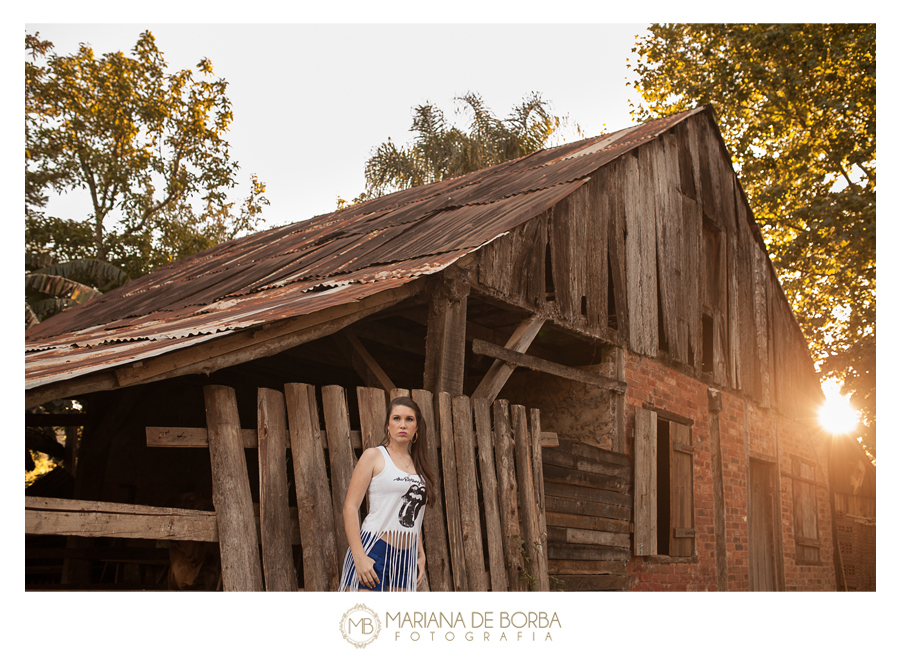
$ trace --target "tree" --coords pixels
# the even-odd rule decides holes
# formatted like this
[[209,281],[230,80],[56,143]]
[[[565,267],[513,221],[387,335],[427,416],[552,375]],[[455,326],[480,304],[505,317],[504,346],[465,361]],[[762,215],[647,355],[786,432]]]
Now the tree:
[[864,418],[863,443],[875,455],[875,308],[876,284],[875,25],[829,24],[749,25],[722,24],[687,25],[657,24],[636,41],[637,64],[629,65],[638,76],[633,85],[644,100],[632,112],[640,119],[653,118],[701,104],[712,104],[786,294],[807,339],[823,380],[836,377]]
[[25,253],[25,326],[26,330],[43,320],[67,308],[93,299],[131,280],[123,271],[105,262],[94,259],[86,259],[57,264],[53,264],[48,254]]
[[[506,119],[497,119],[479,95],[471,92],[455,99],[459,106],[457,112],[469,115],[468,132],[448,123],[441,109],[430,102],[415,108],[411,130],[415,135],[410,144],[398,147],[390,139],[377,147],[365,165],[366,192],[354,199],[354,203],[395,191],[459,176],[532,153],[542,148],[567,125],[568,120],[551,114],[546,103],[537,92],[527,95]],[[347,203],[339,199],[339,207]]]
[[[249,231],[261,220],[265,186],[253,175],[250,194],[237,215],[226,194],[234,186],[239,164],[231,159],[225,135],[232,120],[231,104],[226,95],[227,82],[213,77],[212,63],[203,58],[195,69],[170,73],[151,32],[142,33],[129,56],[117,51],[96,59],[90,45],[82,44],[75,55],[55,55],[52,44],[34,35],[26,35],[26,125],[26,249],[49,252],[57,261],[93,259],[117,266],[135,278],[163,264]],[[93,210],[86,221],[45,216],[48,189],[60,193],[86,189]]]

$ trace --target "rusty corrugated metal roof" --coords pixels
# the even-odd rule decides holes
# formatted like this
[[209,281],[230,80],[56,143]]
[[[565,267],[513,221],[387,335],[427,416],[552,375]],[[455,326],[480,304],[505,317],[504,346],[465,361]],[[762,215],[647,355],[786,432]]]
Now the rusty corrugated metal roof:
[[552,206],[583,184],[596,169],[707,108],[699,108],[613,133],[546,150],[460,177],[402,191],[332,213],[227,242],[159,269],[89,303],[48,319],[26,332],[26,389],[118,367],[259,325],[297,316],[357,300],[439,271]]

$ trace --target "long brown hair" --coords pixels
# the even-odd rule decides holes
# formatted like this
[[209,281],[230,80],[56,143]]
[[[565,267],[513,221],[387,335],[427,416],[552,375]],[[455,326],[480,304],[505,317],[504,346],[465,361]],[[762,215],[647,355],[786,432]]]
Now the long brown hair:
[[417,437],[415,441],[410,443],[409,451],[417,473],[421,475],[425,481],[427,506],[432,506],[438,494],[430,495],[435,491],[434,476],[428,457],[428,428],[417,403],[408,397],[398,397],[391,400],[384,423],[386,434],[382,445],[388,446],[389,440],[387,430],[393,409],[397,406],[406,406],[414,411],[417,423]]

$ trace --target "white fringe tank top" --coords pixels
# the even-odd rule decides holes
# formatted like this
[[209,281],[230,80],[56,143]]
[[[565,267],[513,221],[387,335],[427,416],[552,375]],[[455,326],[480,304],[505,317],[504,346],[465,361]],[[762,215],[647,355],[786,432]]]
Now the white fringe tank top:
[[[423,520],[426,500],[425,484],[422,476],[404,472],[394,464],[385,446],[378,446],[384,458],[384,469],[371,479],[368,489],[369,511],[361,526],[361,538],[364,551],[367,555],[380,538],[396,550],[389,551],[390,559],[386,561],[385,568],[396,574],[405,574],[406,591],[416,591],[418,543]],[[350,548],[345,557],[339,591],[358,591],[359,581]],[[379,578],[384,581],[383,574],[379,574]]]

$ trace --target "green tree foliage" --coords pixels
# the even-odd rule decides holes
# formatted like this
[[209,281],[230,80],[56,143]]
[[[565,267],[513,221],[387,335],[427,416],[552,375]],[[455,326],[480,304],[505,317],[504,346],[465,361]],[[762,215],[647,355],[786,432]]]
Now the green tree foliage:
[[712,104],[785,291],[806,336],[823,379],[837,378],[864,418],[864,445],[875,455],[876,199],[875,107],[876,25],[830,24],[747,25],[727,24],[704,25],[656,24],[636,40],[635,88],[644,100],[633,111],[640,119],[653,118],[701,104]]
[[[545,147],[567,124],[569,120],[551,114],[548,103],[537,93],[528,94],[506,119],[498,119],[486,105],[480,95],[471,92],[455,99],[458,105],[457,112],[468,115],[468,132],[446,121],[443,111],[431,102],[414,108],[412,125],[413,139],[407,146],[398,146],[389,139],[377,147],[365,165],[366,192],[354,199],[354,203],[395,191],[455,177],[532,153]],[[339,207],[347,203],[339,199]]]
[[[117,51],[96,58],[90,46],[83,43],[75,55],[55,55],[52,44],[34,35],[25,35],[26,121],[26,249],[47,252],[60,262],[90,259],[111,263],[135,278],[159,266],[254,229],[266,204],[265,185],[253,175],[250,195],[238,210],[226,195],[234,187],[238,164],[231,159],[225,135],[232,120],[231,104],[226,95],[226,81],[214,77],[211,63],[205,58],[192,70],[170,73],[150,31],[142,33],[129,56]],[[89,196],[92,211],[86,219],[48,217],[45,211],[49,189],[61,194],[77,190]]]

